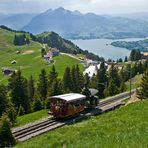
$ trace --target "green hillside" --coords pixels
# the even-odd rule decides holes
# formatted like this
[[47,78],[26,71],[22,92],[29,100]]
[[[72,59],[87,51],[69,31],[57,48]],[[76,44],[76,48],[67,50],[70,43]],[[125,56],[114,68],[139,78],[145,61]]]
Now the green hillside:
[[[15,69],[21,69],[24,76],[28,77],[31,75],[32,75],[36,78],[37,78],[42,68],[43,69],[44,68],[49,72],[52,66],[52,64],[48,63],[42,58],[41,57],[41,45],[39,42],[35,42],[30,39],[30,35],[29,33],[26,33],[26,35],[30,40],[30,44],[28,45],[18,46],[14,46],[13,43],[14,35],[17,34],[22,34],[18,32],[9,31],[5,29],[0,28],[0,82],[5,83],[7,80],[8,76],[4,76],[2,72],[1,71],[2,67],[7,67]],[[66,67],[69,66],[71,67],[73,65],[79,64],[79,61],[66,55],[61,55],[54,58],[55,64],[55,66],[59,74],[59,76],[60,78],[63,74]],[[16,60],[17,63],[13,65],[10,62],[14,60]],[[21,53],[20,54],[16,54],[16,52],[18,49]]]
[[30,148],[51,147],[80,148],[99,148],[97,147],[106,148],[123,148],[127,147],[132,148],[147,148],[148,146],[147,140],[148,138],[148,120],[147,116],[148,112],[148,101],[146,100],[147,101],[143,101],[132,104],[121,108],[111,112],[106,113],[102,115],[94,117],[92,117],[88,120],[82,121],[73,125],[66,126],[62,128],[47,133],[31,139],[23,143],[21,143],[15,146],[15,148],[25,148],[32,147]]
[[82,54],[86,56],[86,57],[96,61],[103,60],[103,58],[98,56],[98,55],[93,54],[95,53],[88,52],[86,49],[85,51],[81,49],[70,41],[63,38],[56,33],[54,32],[44,32],[42,33],[38,35],[37,34],[36,40],[37,40],[41,43],[47,44],[47,45],[51,47],[55,47],[59,49],[62,52],[74,54]]

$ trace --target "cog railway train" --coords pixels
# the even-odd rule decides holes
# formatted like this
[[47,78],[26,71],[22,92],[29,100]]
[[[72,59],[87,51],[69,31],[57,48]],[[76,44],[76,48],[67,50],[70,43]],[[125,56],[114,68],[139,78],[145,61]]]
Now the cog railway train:
[[[64,118],[74,116],[79,113],[84,111],[87,108],[91,106],[91,107],[97,105],[97,103],[98,97],[93,96],[95,95],[91,95],[91,97],[90,97],[92,101],[89,101],[90,102],[88,106],[88,102],[87,97],[85,95],[74,93],[70,93],[68,94],[60,95],[51,97],[50,100],[50,109],[49,114],[54,116],[56,118]],[[98,93],[97,92],[96,90],[94,94]],[[94,90],[93,91],[94,93]]]

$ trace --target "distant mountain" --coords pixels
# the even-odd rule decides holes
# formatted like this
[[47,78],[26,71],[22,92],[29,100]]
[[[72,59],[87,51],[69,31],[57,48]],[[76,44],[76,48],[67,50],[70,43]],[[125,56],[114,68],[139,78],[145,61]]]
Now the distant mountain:
[[138,12],[140,13],[136,12],[138,13],[133,13],[121,14],[115,15],[113,16],[118,16],[131,19],[136,19],[137,21],[137,19],[141,21],[145,21],[148,22],[148,12]]
[[27,25],[32,19],[32,18],[36,16],[38,14],[0,14],[0,25],[4,25],[7,26],[16,30],[20,30],[23,26]]
[[148,22],[129,18],[114,16],[102,16],[91,13],[83,14],[78,11],[70,11],[60,7],[60,8],[54,10],[50,9],[45,12],[38,15],[31,20],[29,24],[22,28],[22,30],[28,31],[36,34],[40,33],[44,31],[53,31],[58,33],[64,37],[72,39],[76,39],[80,38],[84,39],[97,38],[117,38],[138,37],[144,37],[148,36]]
[[60,8],[54,10],[50,9],[43,13],[37,14],[0,14],[0,25],[4,25],[14,29],[17,30],[23,30],[28,31],[32,33],[37,34],[47,31],[52,32],[56,32],[62,36],[62,37],[70,39],[83,39],[104,38],[108,38],[117,39],[121,38],[140,37],[147,37],[148,35],[148,13],[134,13],[130,14],[108,15],[97,15],[93,13],[91,13],[83,14],[76,10],[77,11],[71,11],[63,9],[65,8],[60,7]]

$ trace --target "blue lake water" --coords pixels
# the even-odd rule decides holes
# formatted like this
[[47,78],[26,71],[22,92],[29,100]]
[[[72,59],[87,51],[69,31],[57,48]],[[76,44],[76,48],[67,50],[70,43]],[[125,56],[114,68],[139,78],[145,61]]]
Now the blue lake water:
[[80,40],[72,40],[72,42],[79,46],[81,49],[86,50],[87,50],[96,54],[105,58],[105,59],[109,59],[110,58],[115,60],[121,58],[125,58],[125,56],[129,56],[130,54],[130,50],[129,50],[125,48],[121,48],[112,46],[111,43],[115,41],[137,41],[145,39],[146,38],[129,38],[125,39],[114,40],[110,39],[96,39],[84,40],[78,39]]

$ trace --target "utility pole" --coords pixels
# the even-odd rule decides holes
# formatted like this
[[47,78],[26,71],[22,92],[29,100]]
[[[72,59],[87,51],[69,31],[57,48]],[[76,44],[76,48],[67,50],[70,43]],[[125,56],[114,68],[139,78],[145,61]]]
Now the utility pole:
[[132,92],[131,94],[132,86],[132,69],[130,64],[130,100],[131,98]]

